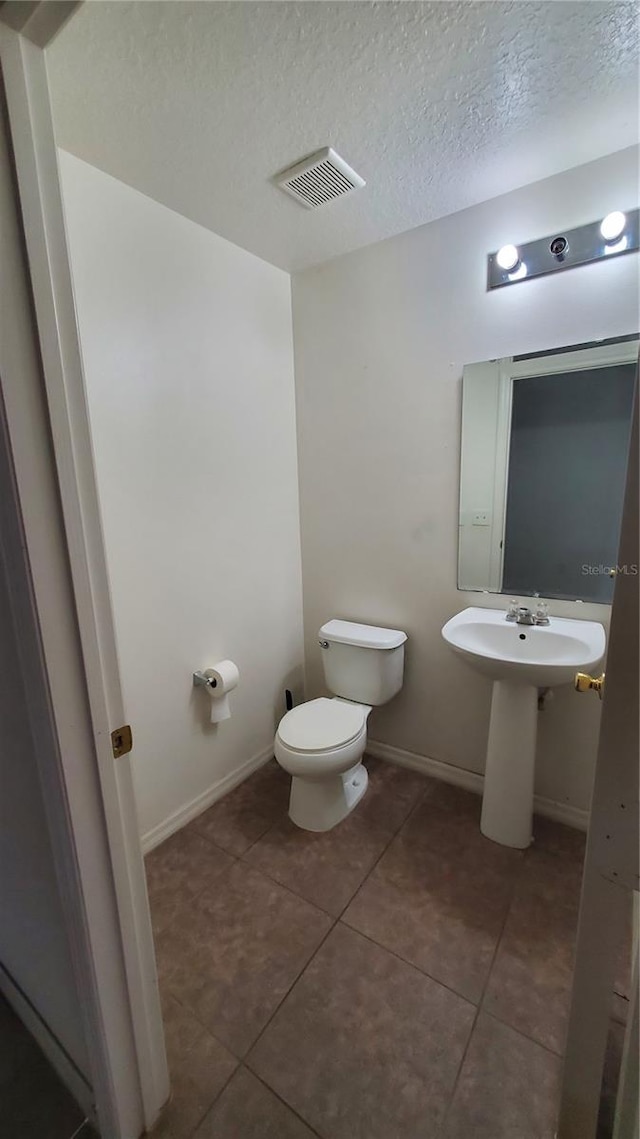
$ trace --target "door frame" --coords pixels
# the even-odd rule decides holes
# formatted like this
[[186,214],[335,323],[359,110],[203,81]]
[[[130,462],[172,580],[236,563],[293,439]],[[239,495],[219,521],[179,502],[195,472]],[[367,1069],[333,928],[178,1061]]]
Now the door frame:
[[[0,59],[15,177],[16,216],[25,238],[24,270],[32,296],[33,308],[16,289],[6,321],[13,348],[3,378],[6,424],[14,471],[12,509],[22,528],[22,552],[31,581],[23,583],[40,640],[50,702],[39,760],[53,791],[48,803],[52,836],[61,865],[80,990],[86,1001],[85,1020],[99,1123],[108,1139],[134,1139],[153,1124],[170,1093],[153,942],[129,755],[114,759],[110,732],[126,723],[108,581],[81,358],[66,239],[46,67],[46,46],[78,5],[56,2],[5,5],[0,11]],[[57,741],[57,763],[54,768],[44,739]],[[13,569],[18,569],[19,526],[14,530]],[[18,29],[3,22],[8,8]],[[15,19],[19,7],[25,20]]]

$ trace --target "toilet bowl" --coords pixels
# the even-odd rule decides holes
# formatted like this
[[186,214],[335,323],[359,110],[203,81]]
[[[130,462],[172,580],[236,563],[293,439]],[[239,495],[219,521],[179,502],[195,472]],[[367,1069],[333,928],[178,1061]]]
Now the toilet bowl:
[[278,726],[274,747],[276,760],[292,777],[289,814],[294,823],[304,829],[320,832],[329,830],[347,816],[366,792],[369,775],[361,762],[367,739],[367,720],[373,706],[386,703],[402,686],[405,632],[333,619],[319,629],[319,643],[323,653],[323,667],[327,686],[334,696],[310,700],[287,712]]
[[291,820],[301,828],[319,832],[329,830],[349,814],[367,790],[368,774],[361,761],[367,738],[367,718],[372,708],[368,706],[334,697],[317,699],[304,703],[286,714],[279,725],[275,741],[275,756],[278,762],[292,777],[289,810]]

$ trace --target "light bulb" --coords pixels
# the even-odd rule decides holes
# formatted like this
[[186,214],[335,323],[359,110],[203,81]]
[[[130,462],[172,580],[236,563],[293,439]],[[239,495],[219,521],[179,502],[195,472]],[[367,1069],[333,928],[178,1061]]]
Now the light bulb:
[[511,243],[500,248],[496,256],[496,260],[501,269],[508,271],[515,269],[519,262],[520,258],[517,248]]
[[605,216],[601,224],[600,229],[601,234],[606,242],[615,241],[622,234],[626,224],[626,218],[625,214],[619,211],[614,211]]

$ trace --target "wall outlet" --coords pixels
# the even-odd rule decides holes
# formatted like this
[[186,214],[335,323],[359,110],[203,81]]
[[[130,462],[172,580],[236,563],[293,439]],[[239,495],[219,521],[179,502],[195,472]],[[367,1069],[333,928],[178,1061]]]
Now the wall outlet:
[[487,527],[491,525],[491,515],[490,511],[477,511],[473,513],[472,520],[472,525],[475,526]]

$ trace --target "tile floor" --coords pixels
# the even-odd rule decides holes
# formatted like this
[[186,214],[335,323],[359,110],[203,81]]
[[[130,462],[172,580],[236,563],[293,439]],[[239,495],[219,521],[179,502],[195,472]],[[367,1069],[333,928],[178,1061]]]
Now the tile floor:
[[320,836],[296,829],[287,818],[289,779],[273,761],[146,858],[173,1094],[154,1139],[505,1139],[553,1139],[584,847],[582,834],[538,819],[535,844],[526,854],[497,846],[479,834],[479,797],[410,771],[369,759],[370,787],[359,807],[336,830]]
[[84,1112],[77,1105],[31,1036],[1,995],[0,998],[0,1139],[98,1139],[97,1134],[85,1120]]

